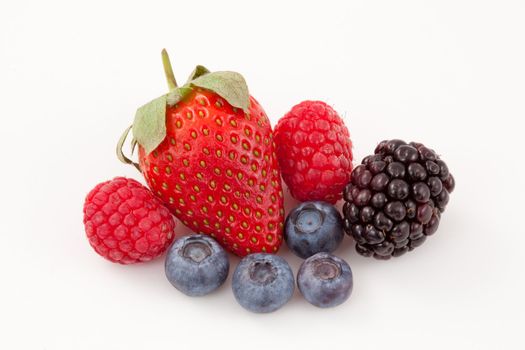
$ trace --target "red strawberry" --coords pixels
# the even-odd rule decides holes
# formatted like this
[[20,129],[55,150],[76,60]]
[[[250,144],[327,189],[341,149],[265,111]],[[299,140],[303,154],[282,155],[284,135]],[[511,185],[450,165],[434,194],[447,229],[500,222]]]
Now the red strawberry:
[[[162,51],[166,73],[171,92],[138,109],[133,128],[134,140],[139,146],[139,166],[149,186],[179,219],[194,231],[211,235],[228,250],[240,256],[257,252],[276,252],[281,244],[284,213],[280,176],[271,127],[265,112],[255,99],[249,95],[243,76],[233,72],[211,72],[199,65],[184,86],[177,89],[166,52]],[[132,162],[119,151],[125,138],[123,134],[118,149],[119,158],[128,163]]]
[[301,201],[320,200],[333,203],[342,198],[342,192],[345,186],[349,181],[352,168],[352,145],[348,130],[335,110],[322,101],[305,101],[293,107],[284,117],[280,119],[275,129],[275,139],[277,146],[277,153],[284,181],[288,186],[293,197]]

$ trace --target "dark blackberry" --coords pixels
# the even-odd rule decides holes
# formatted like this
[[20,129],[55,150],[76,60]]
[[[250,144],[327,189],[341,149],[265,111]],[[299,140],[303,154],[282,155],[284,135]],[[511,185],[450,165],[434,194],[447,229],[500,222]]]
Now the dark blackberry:
[[351,182],[346,186],[344,193],[345,203],[343,207],[345,232],[354,238],[358,253],[367,257],[371,256],[383,260],[399,256],[423,244],[426,238],[437,231],[442,213],[449,201],[449,194],[455,189],[455,181],[446,164],[434,151],[420,143],[407,143],[401,140],[388,140],[382,142],[376,147],[375,154],[365,157],[360,165],[353,170]]

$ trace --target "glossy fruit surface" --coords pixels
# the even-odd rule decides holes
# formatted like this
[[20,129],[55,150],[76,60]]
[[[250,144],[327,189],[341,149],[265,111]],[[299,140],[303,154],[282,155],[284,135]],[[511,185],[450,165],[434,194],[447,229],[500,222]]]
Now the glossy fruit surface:
[[87,196],[83,207],[85,231],[90,244],[97,253],[110,261],[122,264],[129,264],[151,260],[160,255],[166,250],[175,237],[175,222],[169,211],[150,190],[135,180],[122,177],[117,177],[112,180],[101,183],[91,190]]
[[287,262],[282,258],[278,256],[270,254],[259,253],[247,256],[241,260],[234,273],[232,281],[232,287],[234,295],[239,304],[248,310],[257,313],[265,313],[272,312],[280,308],[290,300],[293,295],[295,284],[293,273]]
[[455,182],[445,162],[440,159],[434,151],[419,143],[406,143],[400,140],[382,141],[376,149],[375,154],[364,158],[361,165],[357,166],[352,173],[352,182],[345,187],[344,197],[346,202],[343,208],[345,230],[356,240],[356,250],[363,256],[373,256],[378,259],[388,259],[392,256],[400,256],[422,244],[426,238],[436,232],[443,212],[449,200],[449,193],[454,190]]
[[140,167],[150,187],[182,222],[195,231],[209,234],[230,251],[241,256],[254,252],[276,252],[282,241],[282,229],[284,214],[280,175],[273,147],[272,133],[267,116],[258,103],[251,97],[249,114],[228,105],[226,101],[214,93],[198,89],[175,107],[166,109],[167,137],[149,156],[141,146],[139,152]]
[[[227,71],[210,72],[202,66],[197,66],[185,84],[179,87],[176,82],[166,51],[161,53],[170,92],[138,108],[133,126],[125,131],[117,146],[117,155],[122,162],[135,165],[143,174],[150,188],[181,221],[195,232],[208,234],[226,249],[240,256],[258,252],[275,253],[281,245],[284,216],[283,196],[273,134],[268,118],[259,103],[250,95],[244,78],[238,73]],[[138,146],[139,164],[135,163],[123,154],[122,147],[131,128],[133,132],[132,147]]]
[[305,299],[312,304],[318,307],[325,308],[338,306],[343,303],[350,297],[353,287],[353,275],[350,266],[343,260],[331,254],[322,252],[312,256],[303,262],[298,272],[297,279],[298,288]]
[[202,296],[211,293],[222,285],[228,276],[229,268],[229,262],[227,254],[221,246],[209,236],[200,234],[183,237],[175,241],[168,251],[165,262],[165,272],[167,278],[173,286],[185,294],[191,296]]
[[304,101],[295,106],[284,116],[280,119],[275,129],[276,150],[283,177],[293,197],[300,201],[324,201],[332,204],[342,198],[342,191],[349,180],[352,167],[352,145],[349,132],[343,121],[334,109],[322,101]]
[[285,240],[289,248],[298,256],[304,259],[309,257],[319,252],[334,252],[340,244],[344,236],[343,225],[343,221],[337,209],[332,205],[325,202],[314,201],[312,202],[304,202],[290,212],[285,221]]

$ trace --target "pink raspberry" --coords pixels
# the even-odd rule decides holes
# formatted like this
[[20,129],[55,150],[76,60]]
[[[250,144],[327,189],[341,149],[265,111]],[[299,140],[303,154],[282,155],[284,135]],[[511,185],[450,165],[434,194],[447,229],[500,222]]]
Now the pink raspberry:
[[349,182],[352,169],[352,145],[348,130],[335,110],[322,101],[304,101],[294,107],[283,117],[279,121],[275,129],[274,137],[276,145],[276,151],[283,178],[294,198],[301,201],[308,201],[319,200],[334,203],[341,199],[344,187]]
[[90,244],[98,254],[111,261],[123,264],[129,264],[148,261],[162,254],[174,239],[175,222],[170,212],[150,190],[135,180],[122,177],[117,177],[112,180],[98,184],[87,196],[83,207],[85,231]]

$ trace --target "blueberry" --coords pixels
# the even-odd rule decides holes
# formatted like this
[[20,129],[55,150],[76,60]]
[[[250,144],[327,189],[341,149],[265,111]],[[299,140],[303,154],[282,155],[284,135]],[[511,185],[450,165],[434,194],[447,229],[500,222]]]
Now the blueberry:
[[[307,258],[319,252],[332,252],[338,247],[342,240],[344,235],[343,228],[343,221],[341,216],[335,207],[327,203],[318,201],[304,202],[290,212],[286,219],[284,237],[289,248],[298,256],[302,258]],[[370,219],[373,215],[373,209],[369,208],[371,211]],[[350,207],[349,210],[357,210],[357,208]]]
[[312,304],[321,308],[334,307],[341,304],[347,300],[352,292],[353,284],[353,278],[350,266],[343,260],[331,254],[327,253],[321,252],[305,260],[300,267],[297,277],[298,288],[305,299]]
[[293,272],[287,262],[282,258],[275,255],[262,253],[258,253],[247,256],[241,260],[233,275],[232,284],[232,289],[235,297],[239,304],[248,310],[257,313],[266,313],[274,311],[280,308],[290,300],[293,294],[295,287]]
[[224,283],[228,275],[229,269],[229,262],[227,254],[219,244],[209,236],[199,234],[183,237],[174,242],[168,251],[165,262],[165,272],[167,278],[173,286],[185,294],[191,296],[203,296],[215,290]]

